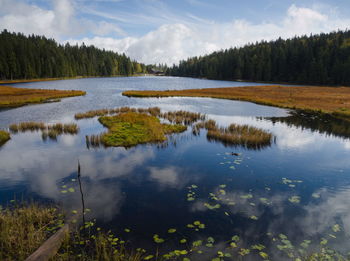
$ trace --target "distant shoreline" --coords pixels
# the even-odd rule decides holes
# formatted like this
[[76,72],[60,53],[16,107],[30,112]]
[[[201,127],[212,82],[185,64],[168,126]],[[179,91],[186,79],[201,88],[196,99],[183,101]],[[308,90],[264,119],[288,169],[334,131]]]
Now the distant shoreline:
[[263,85],[259,86],[250,86],[232,87],[218,88],[196,89],[178,90],[156,91],[126,91],[122,93],[125,96],[131,97],[146,98],[155,97],[159,98],[164,97],[201,97],[226,99],[250,102],[258,104],[271,106],[289,109],[293,109],[328,114],[338,118],[350,120],[350,88],[346,87],[330,87],[302,86],[296,87],[273,85],[274,86]]
[[0,84],[9,84],[24,83],[39,82],[50,81],[69,80],[81,79],[90,78],[105,78],[124,77],[135,77],[150,76],[154,76],[151,74],[134,74],[132,75],[122,75],[102,76],[84,76],[68,77],[48,78],[42,78],[28,79],[24,79],[4,80],[0,80]]

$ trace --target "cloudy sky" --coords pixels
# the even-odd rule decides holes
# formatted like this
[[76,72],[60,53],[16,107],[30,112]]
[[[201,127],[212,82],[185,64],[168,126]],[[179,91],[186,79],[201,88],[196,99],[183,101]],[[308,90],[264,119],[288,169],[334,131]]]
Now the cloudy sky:
[[206,54],[218,50],[261,40],[271,40],[280,37],[285,38],[312,33],[329,32],[334,30],[350,28],[350,0],[246,0],[242,1],[234,0],[0,0],[0,29],[6,29],[27,34],[39,34],[54,38],[61,43],[66,42],[92,44],[98,47],[125,53],[134,59],[146,63],[164,63],[171,64],[187,57]]

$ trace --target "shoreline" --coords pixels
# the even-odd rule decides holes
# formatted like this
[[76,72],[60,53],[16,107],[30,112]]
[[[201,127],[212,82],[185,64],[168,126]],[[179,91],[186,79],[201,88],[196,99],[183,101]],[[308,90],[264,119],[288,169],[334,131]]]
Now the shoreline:
[[143,74],[123,75],[103,76],[85,76],[67,77],[49,78],[45,78],[25,79],[5,80],[0,80],[0,85],[9,84],[23,83],[40,82],[51,81],[70,80],[82,79],[95,78],[106,78],[125,77],[135,77],[150,76],[154,76],[151,74],[145,74],[147,73]]
[[287,109],[300,110],[310,112],[327,114],[337,118],[350,121],[350,92],[350,87],[337,87],[303,86],[297,87],[273,85],[274,86],[262,85],[260,86],[250,86],[232,87],[218,88],[196,89],[178,90],[156,91],[125,91],[121,94],[128,97],[146,98],[157,97],[155,98],[170,97],[193,97],[212,98],[233,100],[251,102],[256,104],[277,107]]

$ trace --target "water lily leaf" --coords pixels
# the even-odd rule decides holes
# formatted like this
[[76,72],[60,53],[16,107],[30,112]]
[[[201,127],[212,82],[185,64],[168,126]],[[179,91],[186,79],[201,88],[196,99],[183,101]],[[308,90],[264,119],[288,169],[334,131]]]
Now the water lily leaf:
[[75,190],[74,188],[69,188],[68,191],[72,193],[76,191]]
[[259,252],[259,255],[264,259],[268,259],[268,257],[269,257],[267,253],[263,252]]
[[335,233],[340,231],[341,229],[340,230],[340,225],[338,224],[334,224],[336,225],[333,225],[332,229]]
[[252,249],[261,251],[262,250],[266,247],[265,246],[261,244],[256,244],[258,245],[254,245],[251,247]]
[[312,197],[317,199],[320,198],[320,193],[312,193]]
[[320,243],[320,245],[326,245],[328,242],[328,240],[323,238],[322,239]]
[[185,239],[181,239],[180,242],[182,244],[186,243],[188,241]]
[[254,220],[258,220],[258,217],[254,215],[253,215],[249,217],[251,218],[250,219]]
[[188,197],[187,200],[188,201],[194,201],[196,199],[192,197]]
[[175,233],[176,231],[176,229],[174,228],[170,228],[169,230],[168,228],[168,233]]
[[228,212],[224,212],[225,215],[228,216],[229,216],[229,213]]
[[186,257],[185,258],[184,256],[183,261],[190,261],[190,259]]
[[241,239],[240,238],[238,235],[234,235],[231,239],[232,241],[237,242]]
[[65,190],[61,190],[61,193],[67,193],[69,191]]
[[144,257],[144,260],[149,260],[153,258],[155,256],[151,255],[147,255],[149,256]]
[[193,247],[198,247],[202,245],[202,240],[196,240],[198,241],[194,241],[192,244]]
[[253,195],[249,193],[249,194],[244,195],[240,196],[242,199],[249,199],[253,198]]
[[218,186],[221,188],[226,188],[226,184],[222,184]]
[[77,214],[78,213],[77,210],[72,210],[72,214]]
[[128,228],[126,228],[123,230],[127,233],[128,233],[132,231]]
[[208,203],[204,203],[204,207],[205,205],[208,209],[212,210],[220,208],[222,206],[219,204],[211,205]]
[[208,237],[207,240],[208,243],[214,243],[215,241],[213,237]]
[[198,188],[198,186],[193,184],[193,185],[190,186],[193,188]]
[[63,185],[62,188],[67,188],[67,185]]
[[291,203],[300,203],[300,196],[293,196],[288,199]]
[[238,245],[234,242],[231,242],[230,245],[232,248],[236,248],[237,246]]
[[248,255],[250,252],[250,250],[249,249],[241,248],[238,253],[242,256]]

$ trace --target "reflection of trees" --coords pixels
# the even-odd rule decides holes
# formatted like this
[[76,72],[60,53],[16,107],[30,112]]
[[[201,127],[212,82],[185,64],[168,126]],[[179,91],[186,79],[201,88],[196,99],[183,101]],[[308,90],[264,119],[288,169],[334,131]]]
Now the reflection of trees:
[[326,134],[344,138],[350,138],[350,122],[342,119],[335,118],[330,115],[300,111],[291,111],[290,116],[284,117],[271,117],[263,118],[274,122],[272,123],[281,122],[286,124],[289,126],[294,126],[299,127],[303,129],[310,129],[313,131],[317,131],[320,133],[324,133]]

